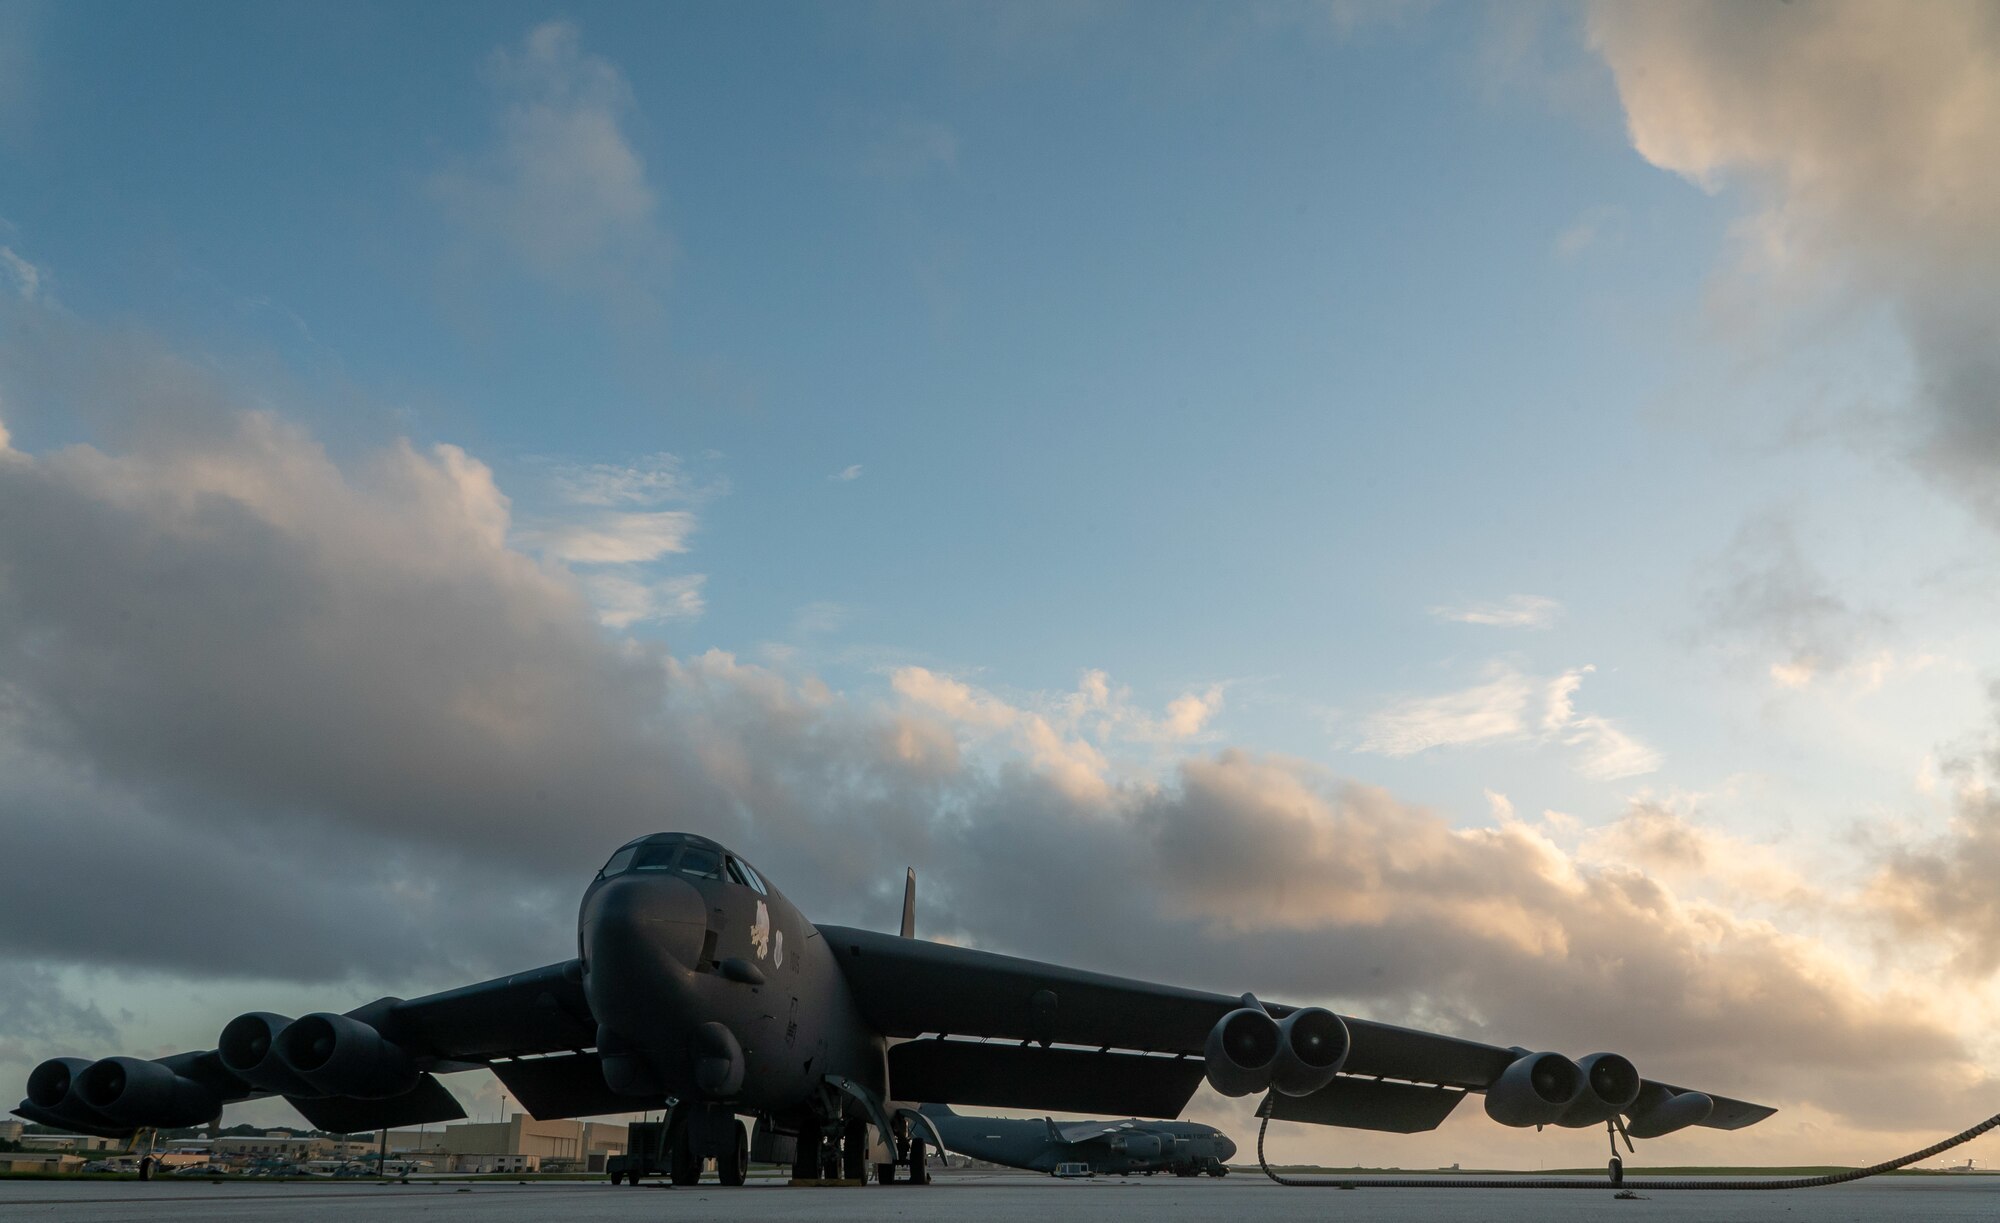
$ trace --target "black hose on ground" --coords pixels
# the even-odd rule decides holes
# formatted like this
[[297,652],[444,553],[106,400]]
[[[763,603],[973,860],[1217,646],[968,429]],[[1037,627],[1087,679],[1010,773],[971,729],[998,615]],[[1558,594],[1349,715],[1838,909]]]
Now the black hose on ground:
[[1260,1167],[1272,1181],[1289,1187],[1376,1188],[1589,1189],[1654,1190],[1789,1190],[1823,1187],[1859,1180],[1899,1169],[1954,1148],[2000,1126],[2000,1114],[1919,1151],[1874,1165],[1810,1177],[1745,1180],[1594,1180],[1559,1178],[1516,1178],[1498,1179],[1465,1177],[1427,1178],[1305,1178],[1284,1176],[1273,1170],[1266,1161],[1264,1147],[1274,1097],[1268,1097],[1259,1110],[1260,1121],[1257,1150]]

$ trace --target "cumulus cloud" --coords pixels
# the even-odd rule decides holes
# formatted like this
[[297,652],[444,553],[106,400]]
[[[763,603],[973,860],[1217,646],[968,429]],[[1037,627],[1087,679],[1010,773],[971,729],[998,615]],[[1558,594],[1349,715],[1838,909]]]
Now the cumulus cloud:
[[[396,443],[343,462],[281,418],[234,409],[225,427],[16,456],[0,466],[0,799],[10,850],[0,861],[0,960],[137,966],[195,981],[235,975],[318,983],[326,1006],[393,979],[410,992],[568,955],[575,895],[608,848],[642,830],[688,827],[741,847],[818,920],[892,924],[903,863],[922,871],[927,927],[982,946],[1202,987],[1257,991],[1514,1044],[1625,1051],[1651,1072],[1785,1104],[1805,1102],[1868,1126],[1899,1125],[1982,1081],[1938,1004],[1866,981],[1827,948],[1688,893],[1605,850],[1580,854],[1507,814],[1468,826],[1296,760],[1206,745],[1223,689],[1193,688],[1154,711],[1096,670],[1065,692],[1012,697],[930,668],[901,668],[878,698],[711,651],[680,657],[604,630],[575,570],[519,548],[510,501],[483,463],[456,448]],[[1579,733],[1577,672],[1551,682],[1496,676],[1522,734]],[[189,914],[227,938],[133,938],[165,914]]]
[[485,72],[500,104],[495,145],[478,157],[459,160],[430,177],[429,195],[475,238],[511,253],[531,275],[557,288],[644,296],[645,277],[663,267],[673,248],[657,216],[657,193],[624,125],[636,106],[630,85],[615,64],[583,50],[580,30],[566,21],[550,21],[530,31],[518,46],[494,51]]
[[1439,748],[1485,746],[1504,744],[1559,743],[1573,749],[1573,766],[1585,776],[1608,782],[1657,770],[1662,762],[1662,755],[1607,719],[1597,715],[1579,716],[1573,698],[1593,667],[1587,665],[1545,680],[1532,677],[1503,662],[1487,667],[1488,682],[1441,695],[1406,699],[1379,710],[1365,720],[1359,750],[1399,758]]
[[1589,10],[1590,39],[1613,69],[1634,147],[1650,161],[1713,190],[1741,185],[1760,209],[1743,227],[1745,273],[1785,292],[1889,305],[1897,314],[1920,372],[1910,452],[1923,468],[1960,491],[1992,523],[2000,526],[2000,413],[1994,412],[2000,371],[2000,181],[2000,15],[1984,0],[1940,0],[1912,8],[1846,0],[1793,4],[1706,2],[1666,5],[1598,3]]
[[1476,603],[1459,606],[1435,606],[1429,609],[1432,616],[1443,621],[1501,627],[1543,629],[1551,627],[1563,614],[1562,604],[1551,597],[1525,594],[1516,594],[1498,602]]

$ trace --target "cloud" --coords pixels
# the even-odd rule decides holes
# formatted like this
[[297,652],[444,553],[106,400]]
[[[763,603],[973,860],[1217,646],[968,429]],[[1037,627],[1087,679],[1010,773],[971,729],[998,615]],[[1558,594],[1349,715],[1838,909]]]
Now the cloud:
[[0,245],[0,272],[4,272],[5,278],[12,281],[17,295],[24,301],[34,301],[40,293],[42,275],[40,269],[18,254],[10,246]]
[[1748,659],[1780,687],[1797,689],[1811,685],[1817,678],[1847,669],[1870,641],[1884,634],[1891,624],[1884,612],[1852,608],[1807,557],[1789,520],[1768,514],[1744,524],[1705,578],[1702,596],[1706,614],[1697,634],[1732,657]]
[[1625,222],[1625,213],[1616,207],[1599,206],[1588,209],[1559,234],[1554,244],[1555,253],[1563,259],[1574,259],[1589,250],[1600,245],[1616,244],[1621,238]]
[[1564,609],[1559,601],[1544,596],[1516,594],[1498,602],[1478,603],[1459,606],[1435,606],[1429,609],[1429,615],[1443,621],[1479,625],[1515,628],[1545,629],[1554,625],[1560,618]]
[[610,61],[584,51],[576,25],[555,20],[532,29],[517,47],[492,52],[485,73],[500,103],[495,144],[481,156],[454,162],[428,179],[430,197],[478,241],[506,250],[534,277],[562,290],[607,292],[626,297],[646,297],[646,279],[663,268],[673,247],[657,216],[657,193],[649,181],[646,163],[624,128],[636,105],[627,79]]
[[1497,667],[1490,682],[1453,693],[1403,701],[1368,717],[1360,750],[1392,756],[1407,756],[1441,746],[1462,746],[1519,738],[1526,732],[1525,715],[1535,689],[1531,680],[1510,668]]
[[702,503],[729,492],[728,480],[717,477],[701,479],[690,474],[685,463],[675,454],[663,452],[642,457],[633,463],[558,463],[549,472],[559,498],[573,505],[610,509],[625,507],[651,508],[670,503]]
[[[1494,1040],[1578,1051],[1615,1047],[1660,1076],[1836,1114],[1857,1127],[1902,1127],[1984,1087],[1944,998],[1871,979],[1832,949],[1683,890],[1604,844],[1586,855],[1502,809],[1469,826],[1294,759],[1196,743],[1213,733],[1222,687],[1195,688],[1152,711],[1098,670],[1063,692],[1012,697],[927,667],[896,670],[883,693],[853,692],[713,651],[683,656],[605,630],[575,570],[520,550],[509,498],[482,462],[458,449],[396,443],[341,461],[294,424],[233,404],[200,432],[158,428],[124,442],[18,455],[0,466],[0,800],[10,851],[0,858],[0,961],[27,965],[22,982],[89,1043],[94,995],[130,988],[119,978],[53,995],[41,971],[53,962],[143,969],[157,980],[313,982],[317,1005],[347,1006],[385,988],[428,990],[570,954],[576,894],[610,847],[641,831],[688,827],[739,846],[817,920],[892,924],[904,863],[923,873],[926,928],[977,945],[1206,988],[1257,991]],[[1523,735],[1582,734],[1576,671],[1548,681],[1496,671],[1488,680]],[[223,938],[134,938],[169,914],[192,913]],[[143,413],[155,388],[140,380],[123,400]]]
[[862,474],[862,465],[853,463],[830,476],[828,479],[839,482],[851,482],[858,479]]
[[1744,279],[1776,292],[1759,297],[1760,312],[1789,295],[1837,302],[1888,303],[1900,322],[1920,374],[1907,451],[1918,466],[1964,495],[1990,524],[2000,525],[2000,415],[1993,410],[2000,371],[2000,213],[1991,204],[2000,191],[2000,21],[1992,6],[1979,0],[1940,0],[1913,8],[1840,0],[1800,4],[1745,4],[1711,1],[1669,5],[1597,3],[1589,9],[1589,38],[1613,70],[1634,148],[1649,161],[1714,191],[1740,187],[1760,209],[1742,226]]
[[602,513],[584,521],[549,524],[520,533],[523,545],[575,564],[633,564],[653,561],[669,554],[686,552],[688,536],[695,530],[696,518],[690,511],[670,511]]
[[1573,698],[1592,666],[1577,668],[1545,681],[1537,680],[1502,662],[1488,666],[1488,682],[1439,696],[1404,699],[1366,718],[1358,750],[1400,758],[1439,748],[1558,742],[1573,749],[1573,767],[1585,776],[1606,782],[1656,771],[1664,761],[1660,753],[1601,716],[1577,716]]
[[581,578],[584,588],[597,609],[599,622],[613,629],[625,629],[641,623],[698,618],[707,610],[703,594],[706,574],[678,575],[655,579],[635,578],[616,572],[586,574]]

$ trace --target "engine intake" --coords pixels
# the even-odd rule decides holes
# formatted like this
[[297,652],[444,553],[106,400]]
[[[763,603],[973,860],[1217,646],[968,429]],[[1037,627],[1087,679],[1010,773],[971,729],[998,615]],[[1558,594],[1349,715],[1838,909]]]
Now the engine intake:
[[1311,1007],[1294,1011],[1278,1024],[1279,1045],[1272,1067],[1272,1086],[1281,1094],[1297,1097],[1310,1095],[1329,1085],[1345,1061],[1351,1047],[1351,1038],[1345,1023],[1335,1014],[1322,1008]]
[[285,1095],[310,1097],[322,1095],[285,1064],[277,1049],[279,1037],[294,1021],[289,1017],[267,1012],[254,1012],[241,1015],[225,1026],[218,1040],[218,1056],[226,1068],[249,1084],[261,1090]]
[[1659,1084],[1648,1084],[1631,1106],[1626,1128],[1630,1137],[1637,1139],[1660,1137],[1706,1120],[1715,1107],[1712,1097],[1700,1092],[1688,1091],[1675,1094]]
[[285,1067],[319,1093],[361,1099],[384,1099],[402,1094],[416,1087],[420,1074],[409,1054],[367,1024],[349,1016],[317,1012],[289,1023],[277,1034],[274,1044]]
[[1237,1097],[1253,1094],[1270,1086],[1281,1043],[1279,1025],[1260,1007],[1245,1006],[1224,1016],[1211,1031],[1205,1047],[1205,1074],[1210,1085],[1223,1096]]
[[222,1110],[223,1099],[208,1086],[180,1075],[159,1062],[119,1056],[94,1061],[77,1076],[72,1089],[90,1109],[120,1124],[138,1127],[176,1128],[199,1125],[214,1119]]
[[1638,1097],[1642,1081],[1632,1062],[1613,1053],[1596,1053],[1588,1056],[1577,1063],[1585,1081],[1585,1090],[1559,1119],[1559,1125],[1574,1128],[1600,1124],[1629,1109]]
[[59,1109],[67,1102],[82,1103],[75,1093],[75,1081],[91,1064],[86,1058],[60,1057],[43,1061],[31,1072],[27,1082],[27,1096],[30,1102],[40,1108],[52,1110]]
[[1555,1053],[1525,1053],[1517,1058],[1486,1091],[1485,1108],[1490,1118],[1504,1125],[1522,1127],[1549,1124],[1560,1119],[1586,1089],[1582,1070],[1567,1058]]

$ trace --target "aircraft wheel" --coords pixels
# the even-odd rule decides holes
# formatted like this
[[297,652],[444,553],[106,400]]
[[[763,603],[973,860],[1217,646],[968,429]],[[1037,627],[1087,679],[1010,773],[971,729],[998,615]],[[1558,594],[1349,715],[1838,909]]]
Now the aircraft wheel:
[[693,1151],[690,1127],[683,1125],[674,1137],[670,1159],[670,1182],[676,1186],[690,1186],[698,1183],[702,1169],[702,1161]]
[[809,1123],[807,1128],[798,1135],[793,1171],[794,1180],[815,1180],[823,1176],[822,1161],[823,1136],[814,1123]]
[[910,1162],[909,1183],[913,1185],[923,1185],[931,1182],[927,1167],[927,1145],[922,1138],[912,1138],[910,1145]]
[[739,1121],[732,1121],[731,1126],[735,1132],[733,1142],[726,1144],[724,1152],[717,1158],[718,1183],[727,1186],[742,1186],[747,1180],[749,1156],[747,1134]]
[[892,1185],[895,1181],[895,1164],[876,1164],[875,1168],[876,1172],[876,1182],[881,1185]]
[[843,1138],[841,1175],[843,1179],[854,1181],[865,1181],[867,1163],[866,1132],[865,1122],[858,1119],[849,1122],[845,1129]]
[[609,1176],[610,1185],[617,1186],[621,1184],[623,1177],[623,1171],[612,1171]]

